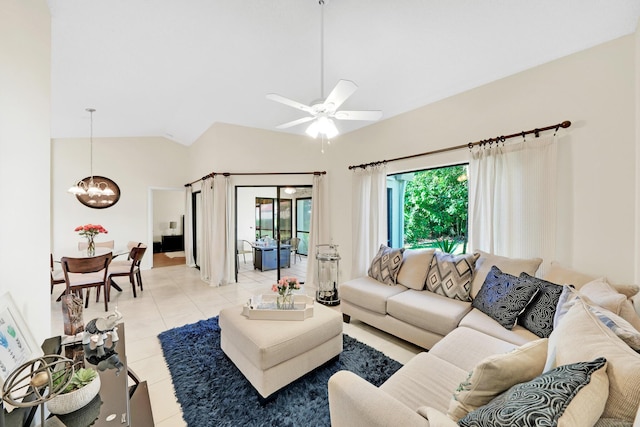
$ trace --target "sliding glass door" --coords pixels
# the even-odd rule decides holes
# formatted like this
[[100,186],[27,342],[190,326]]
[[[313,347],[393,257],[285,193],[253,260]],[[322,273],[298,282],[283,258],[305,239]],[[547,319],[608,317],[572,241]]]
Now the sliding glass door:
[[[247,275],[255,280],[257,273],[274,282],[283,276],[296,276],[303,282],[306,275],[306,259],[310,221],[311,186],[237,186],[235,190],[236,198],[236,275]],[[298,214],[299,208],[298,199],[304,199],[308,215],[304,216],[306,233],[298,233]],[[300,247],[305,247],[301,253]]]
[[307,256],[309,252],[308,250],[310,227],[312,201],[311,198],[300,198],[296,200],[296,237],[300,239],[299,248],[298,250],[299,254]]

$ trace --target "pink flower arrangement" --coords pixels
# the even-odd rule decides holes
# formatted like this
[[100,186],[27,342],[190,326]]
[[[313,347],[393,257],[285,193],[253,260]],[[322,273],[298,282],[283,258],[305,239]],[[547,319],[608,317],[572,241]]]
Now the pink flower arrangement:
[[278,293],[283,296],[289,295],[293,292],[291,291],[300,289],[300,284],[297,278],[293,277],[284,277],[279,280],[277,284],[272,285],[272,291]]
[[106,234],[109,232],[101,225],[89,224],[84,225],[76,227],[74,231],[79,233],[80,236],[83,236],[88,238],[92,238],[101,233]]

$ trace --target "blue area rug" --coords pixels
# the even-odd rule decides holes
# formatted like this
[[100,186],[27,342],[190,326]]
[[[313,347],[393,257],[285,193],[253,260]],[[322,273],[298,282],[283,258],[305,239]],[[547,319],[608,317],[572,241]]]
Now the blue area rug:
[[165,331],[159,335],[165,359],[169,367],[177,397],[182,409],[185,420],[190,427],[217,426],[330,426],[327,384],[329,377],[339,370],[349,370],[359,375],[376,386],[381,384],[391,375],[400,368],[401,364],[389,358],[382,353],[344,334],[344,350],[337,360],[328,363],[306,375],[280,390],[275,400],[261,407],[256,391],[235,366],[224,354],[220,347],[220,330],[217,317]]

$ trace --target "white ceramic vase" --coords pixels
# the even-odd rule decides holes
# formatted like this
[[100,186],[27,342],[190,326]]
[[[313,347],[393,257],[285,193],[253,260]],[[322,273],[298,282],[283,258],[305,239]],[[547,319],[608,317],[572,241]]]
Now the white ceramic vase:
[[47,409],[54,414],[61,415],[73,412],[85,406],[99,393],[101,385],[100,378],[98,374],[89,384],[77,390],[67,393],[58,395],[46,402]]

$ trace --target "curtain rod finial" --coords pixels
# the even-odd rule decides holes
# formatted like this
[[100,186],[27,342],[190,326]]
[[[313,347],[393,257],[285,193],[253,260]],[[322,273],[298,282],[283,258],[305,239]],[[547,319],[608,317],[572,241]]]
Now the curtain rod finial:
[[564,121],[561,123],[561,127],[563,128],[567,128],[570,127],[572,123],[570,122],[572,121]]

